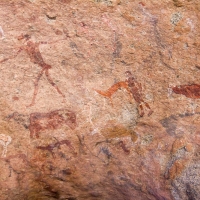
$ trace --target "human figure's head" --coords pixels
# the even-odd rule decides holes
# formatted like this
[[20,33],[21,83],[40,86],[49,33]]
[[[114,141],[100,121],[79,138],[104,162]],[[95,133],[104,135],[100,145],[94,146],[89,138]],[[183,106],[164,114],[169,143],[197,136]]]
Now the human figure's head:
[[127,78],[133,77],[131,72],[130,71],[126,71],[125,74]]

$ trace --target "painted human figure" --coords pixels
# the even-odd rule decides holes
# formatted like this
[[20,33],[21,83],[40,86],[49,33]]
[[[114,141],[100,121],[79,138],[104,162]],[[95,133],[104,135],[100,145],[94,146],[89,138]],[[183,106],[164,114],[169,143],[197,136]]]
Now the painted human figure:
[[143,116],[144,114],[144,109],[142,104],[143,104],[150,110],[148,114],[149,117],[153,112],[150,107],[149,104],[144,101],[142,97],[142,88],[141,83],[138,83],[130,71],[126,71],[125,74],[127,78],[126,81],[128,85],[128,89],[130,93],[135,100],[139,105],[141,111],[140,116]]
[[140,110],[140,114],[141,118],[144,114],[144,110],[143,105],[144,103],[145,107],[149,109],[148,117],[149,116],[153,113],[153,112],[150,107],[149,104],[144,101],[142,97],[142,88],[141,84],[137,82],[130,71],[125,71],[126,79],[127,80],[118,82],[111,86],[108,90],[104,91],[94,89],[95,91],[103,96],[104,96],[110,99],[112,105],[113,105],[112,100],[112,96],[117,90],[121,88],[125,88],[127,91],[131,96],[139,105]]
[[[29,39],[31,39],[30,35],[26,34],[23,34],[18,37],[18,40],[23,42],[23,44],[19,49],[15,55],[4,59],[0,61],[0,63],[4,62],[8,60],[16,57],[20,52],[24,50],[28,55],[30,59],[31,62],[38,65],[42,68],[37,77],[34,83],[34,91],[32,100],[30,105],[28,106],[32,106],[35,104],[35,100],[38,92],[38,85],[41,78],[44,73],[48,81],[57,91],[64,99],[65,97],[65,96],[61,91],[56,84],[52,79],[49,73],[49,69],[53,68],[52,67],[52,66],[48,64],[44,61],[40,51],[39,49],[39,45],[42,44],[48,44],[45,42],[34,42]],[[51,43],[53,43],[52,41]]]
[[50,76],[49,71],[52,67],[52,66],[46,63],[45,62],[43,59],[39,49],[39,45],[42,44],[46,44],[43,42],[35,42],[35,43],[30,40],[30,36],[26,35],[21,35],[18,39],[20,40],[25,39],[26,42],[27,40],[26,44],[21,47],[19,51],[24,50],[28,55],[32,63],[39,65],[42,68],[37,77],[34,83],[34,92],[31,104],[29,105],[31,106],[35,104],[35,99],[37,95],[38,91],[38,85],[39,81],[44,73],[49,83],[56,89],[58,93],[62,95],[64,99],[65,96],[58,87],[55,83]]

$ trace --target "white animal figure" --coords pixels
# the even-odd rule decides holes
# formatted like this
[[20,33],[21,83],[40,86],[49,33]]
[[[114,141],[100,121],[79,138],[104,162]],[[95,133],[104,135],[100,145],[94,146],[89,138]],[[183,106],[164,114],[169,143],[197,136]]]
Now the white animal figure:
[[2,157],[6,157],[7,150],[7,146],[11,143],[12,139],[9,135],[1,134],[0,135],[0,143],[3,147]]

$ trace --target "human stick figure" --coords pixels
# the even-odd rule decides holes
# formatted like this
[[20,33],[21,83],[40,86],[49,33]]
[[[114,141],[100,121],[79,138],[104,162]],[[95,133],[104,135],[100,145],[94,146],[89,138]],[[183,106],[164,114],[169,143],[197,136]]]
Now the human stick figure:
[[15,55],[4,59],[0,61],[0,63],[2,63],[8,60],[16,57],[20,52],[24,50],[28,55],[30,59],[31,62],[38,65],[42,68],[37,77],[34,83],[34,91],[31,103],[29,106],[33,106],[35,104],[35,100],[38,92],[38,85],[41,78],[44,73],[48,81],[57,91],[64,99],[65,97],[65,96],[61,91],[54,81],[52,79],[49,73],[49,69],[53,68],[52,67],[52,66],[48,64],[44,61],[40,51],[39,49],[39,45],[42,44],[48,44],[45,42],[34,42],[30,40],[31,36],[27,34],[23,34],[18,37],[18,40],[22,40],[24,41],[24,45],[20,47],[16,54]]

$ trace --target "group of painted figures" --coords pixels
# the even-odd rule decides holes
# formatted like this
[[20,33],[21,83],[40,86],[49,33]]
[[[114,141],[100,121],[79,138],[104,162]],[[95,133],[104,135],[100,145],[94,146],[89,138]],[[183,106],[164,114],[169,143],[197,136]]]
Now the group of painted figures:
[[[55,129],[62,124],[66,124],[73,130],[76,126],[76,116],[74,112],[64,109],[53,111],[49,113],[32,113],[30,116],[30,123],[29,128],[30,132],[30,136],[32,137],[35,135],[38,139],[39,135],[39,132],[46,129]],[[23,40],[24,44],[17,52],[14,56],[7,58],[3,59],[0,63],[2,63],[10,59],[16,57],[23,49],[27,53],[29,57],[31,62],[38,65],[42,68],[37,77],[34,83],[34,91],[32,101],[29,106],[33,106],[35,104],[35,100],[38,92],[38,85],[41,78],[44,73],[48,81],[64,99],[66,95],[64,95],[50,76],[49,69],[51,69],[51,65],[45,63],[40,52],[39,47],[39,43],[35,43],[30,40],[30,36],[27,34],[23,35],[23,34],[17,38],[19,40]],[[127,91],[131,98],[133,98],[138,105],[140,117],[144,116],[144,106],[149,110],[148,115],[149,117],[153,112],[148,103],[143,100],[142,93],[142,87],[140,83],[138,83],[130,71],[125,71],[126,79],[127,80],[118,82],[111,86],[108,90],[104,91],[94,89],[97,93],[105,97],[109,98],[112,105],[113,105],[112,99],[112,95],[119,89],[123,88]],[[196,84],[190,85],[183,85],[170,88],[177,94],[182,94],[189,98],[195,99],[200,97],[200,85]],[[3,146],[3,150],[2,157],[6,157],[7,145],[11,143],[12,138],[3,134],[0,134],[0,142]],[[44,119],[47,122],[45,126],[41,123]],[[12,117],[16,117],[13,113]],[[57,144],[60,145],[60,143]]]

